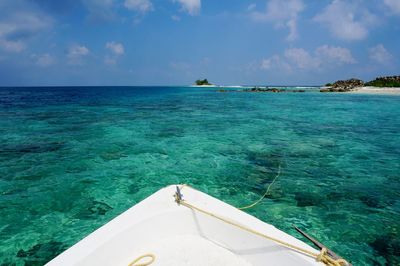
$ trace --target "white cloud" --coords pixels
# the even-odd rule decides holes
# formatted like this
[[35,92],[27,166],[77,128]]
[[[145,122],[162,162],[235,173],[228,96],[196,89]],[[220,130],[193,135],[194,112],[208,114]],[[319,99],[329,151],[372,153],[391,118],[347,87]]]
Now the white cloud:
[[105,46],[111,53],[111,55],[106,55],[104,59],[105,64],[110,65],[115,65],[117,62],[119,57],[123,55],[125,51],[124,48],[123,44],[112,41],[113,42],[107,42]]
[[149,0],[125,0],[124,5],[127,9],[143,13],[146,13],[153,10],[153,5],[151,1]]
[[267,70],[274,69],[283,69],[287,71],[291,71],[291,68],[289,64],[278,55],[274,55],[274,56],[262,60],[261,63],[261,69]]
[[82,64],[83,62],[83,58],[87,56],[90,52],[88,48],[82,45],[73,45],[75,46],[71,46],[68,51],[67,56],[69,60],[68,61],[69,64],[78,65]]
[[181,7],[182,11],[186,12],[191,15],[196,15],[200,12],[201,6],[201,0],[173,0],[173,2],[177,2],[181,4]]
[[392,56],[386,49],[382,44],[378,44],[377,46],[369,48],[368,53],[369,51],[369,58],[374,61],[381,64],[387,64],[391,61],[392,57]]
[[351,64],[356,63],[356,61],[353,57],[351,53],[347,48],[330,46],[328,45],[324,45],[319,47],[316,49],[316,56],[322,60],[332,62],[347,64]]
[[297,25],[296,19],[290,19],[286,24],[286,25],[289,29],[289,35],[287,36],[287,40],[289,41],[293,41],[297,39],[298,38]]
[[37,12],[25,11],[18,11],[15,13],[13,13],[7,16],[2,16],[0,19],[0,48],[7,51],[12,52],[20,52],[25,49],[27,45],[27,41],[33,37],[41,32],[50,28],[52,24],[52,20],[47,16],[43,14]]
[[320,63],[320,62],[317,58],[313,57],[305,50],[301,48],[292,48],[285,50],[284,55],[285,57],[291,64],[300,69],[310,69],[319,67]]
[[384,4],[389,8],[391,13],[395,14],[400,15],[400,1],[398,0],[384,0]]
[[278,55],[274,55],[269,58],[262,59],[260,64],[260,68],[266,70],[278,69],[282,69],[286,71],[291,71],[296,69],[301,70],[313,70],[325,68],[331,66],[349,64],[353,64],[357,62],[353,57],[351,53],[347,48],[330,46],[328,45],[324,45],[319,47],[318,47],[311,53],[306,50],[302,48],[290,48],[285,50],[282,56]]
[[68,52],[68,57],[72,58],[76,57],[80,57],[85,56],[89,54],[89,49],[87,47],[78,45],[77,45],[70,47],[70,48]]
[[0,47],[4,50],[11,52],[20,52],[25,49],[25,43],[24,43],[21,41],[12,41],[5,39],[1,39],[0,37]]
[[35,55],[37,54],[32,55],[32,57],[35,61],[36,65],[43,67],[46,67],[54,64],[55,62],[55,61],[54,57],[49,54],[45,53],[47,54]]
[[271,0],[267,2],[266,12],[251,12],[251,18],[255,21],[262,22],[266,22],[273,23],[276,28],[289,28],[289,34],[287,37],[287,41],[293,41],[298,38],[297,25],[298,16],[305,8],[304,4],[302,0],[290,0],[286,1],[276,0]]
[[368,10],[359,5],[354,2],[339,0],[335,0],[325,8],[321,13],[314,17],[314,21],[323,24],[328,27],[332,34],[336,37],[340,39],[347,40],[362,40],[366,38],[368,34],[368,30],[370,26],[374,24],[377,20],[376,16],[371,14]]
[[121,43],[113,42],[107,42],[106,44],[106,48],[110,50],[113,54],[118,55],[123,55],[124,53],[124,47]]
[[260,68],[263,69],[267,70],[271,69],[272,62],[273,58],[269,58],[265,59],[262,59]]

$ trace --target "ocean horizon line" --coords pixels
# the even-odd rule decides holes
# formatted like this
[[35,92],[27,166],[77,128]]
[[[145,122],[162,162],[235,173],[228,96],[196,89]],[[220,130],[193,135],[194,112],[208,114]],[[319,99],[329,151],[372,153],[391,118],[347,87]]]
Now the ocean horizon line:
[[[16,85],[18,86],[13,85],[7,86],[1,85],[0,88],[65,88],[72,87],[70,88],[77,87],[132,87],[185,87],[202,88],[202,86],[190,85],[28,85],[30,86],[22,85]],[[244,87],[294,87],[303,88],[320,87],[324,85],[303,85],[305,84],[297,85],[271,85],[263,84],[261,85],[222,85],[208,86],[204,86],[203,88],[226,87],[239,87],[237,88]]]

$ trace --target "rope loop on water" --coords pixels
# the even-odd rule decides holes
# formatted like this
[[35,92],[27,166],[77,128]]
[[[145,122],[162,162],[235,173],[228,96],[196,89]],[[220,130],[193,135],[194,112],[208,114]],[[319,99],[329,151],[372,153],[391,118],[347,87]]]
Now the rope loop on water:
[[253,203],[249,205],[242,207],[237,208],[240,210],[243,210],[251,208],[255,206],[261,202],[269,193],[270,189],[273,185],[275,182],[279,177],[281,173],[281,165],[279,164],[278,174],[277,174],[273,180],[269,185],[266,191],[261,197],[261,198],[256,201]]

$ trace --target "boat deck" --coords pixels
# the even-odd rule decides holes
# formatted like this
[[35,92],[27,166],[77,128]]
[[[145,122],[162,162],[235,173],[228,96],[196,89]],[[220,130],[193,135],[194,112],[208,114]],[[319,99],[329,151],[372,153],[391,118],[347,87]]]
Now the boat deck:
[[[156,259],[153,265],[174,265],[178,266],[183,265],[191,265],[195,266],[214,265],[245,266],[251,266],[251,264],[239,256],[216,243],[212,241],[196,235],[184,235],[180,236],[175,236],[161,239],[155,243],[145,243],[140,249],[139,254],[145,254],[150,251],[155,255],[156,253]],[[128,265],[130,261],[128,261],[123,265]],[[147,261],[144,258],[142,262]]]

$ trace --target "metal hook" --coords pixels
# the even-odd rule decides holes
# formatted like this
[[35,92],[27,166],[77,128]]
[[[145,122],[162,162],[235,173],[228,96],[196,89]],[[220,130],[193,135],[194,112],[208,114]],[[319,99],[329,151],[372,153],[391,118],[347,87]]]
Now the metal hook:
[[179,206],[180,204],[180,202],[183,201],[183,196],[181,192],[179,187],[177,185],[176,187],[176,191],[174,195],[175,199],[175,201]]

